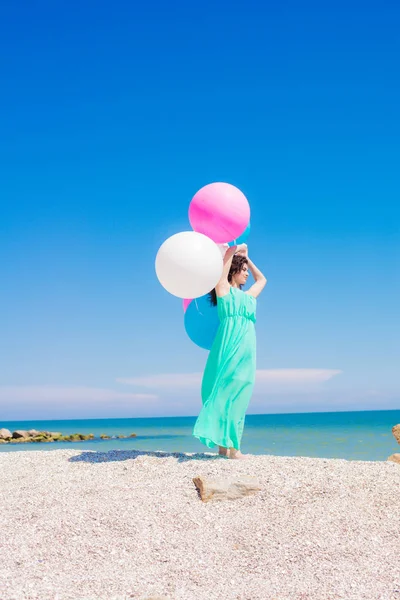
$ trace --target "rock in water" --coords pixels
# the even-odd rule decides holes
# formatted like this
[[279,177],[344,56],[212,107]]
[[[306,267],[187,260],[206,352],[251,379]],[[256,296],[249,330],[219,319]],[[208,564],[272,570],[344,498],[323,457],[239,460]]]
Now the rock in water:
[[38,433],[46,437],[59,437],[63,434],[60,432],[42,431]]
[[262,490],[255,478],[250,476],[243,476],[236,478],[231,478],[210,480],[201,476],[193,478],[194,485],[198,488],[202,502],[207,502],[211,500],[232,500],[255,494],[256,492]]
[[392,455],[386,460],[400,464],[400,454],[398,453],[396,453]]
[[3,429],[0,429],[0,439],[8,439],[12,437],[12,435],[11,431],[5,428],[1,428]]
[[12,437],[15,439],[21,438],[25,438],[29,437],[29,435],[28,431],[24,430],[17,430],[12,433]]
[[400,445],[400,424],[396,424],[392,429],[392,432],[395,438]]

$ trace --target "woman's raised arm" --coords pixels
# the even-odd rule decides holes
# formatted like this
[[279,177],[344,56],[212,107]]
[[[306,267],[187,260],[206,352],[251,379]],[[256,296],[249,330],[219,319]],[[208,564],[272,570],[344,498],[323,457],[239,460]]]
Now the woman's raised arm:
[[228,281],[228,277],[232,262],[233,256],[238,252],[243,251],[247,248],[247,244],[242,244],[230,247],[226,252],[223,261],[223,271],[220,280],[216,286],[215,290],[217,296],[222,296],[226,295],[229,291],[230,285]]
[[255,281],[255,282],[246,293],[253,296],[253,297],[257,298],[263,290],[267,282],[267,279],[251,260],[248,257],[248,266],[251,273]]

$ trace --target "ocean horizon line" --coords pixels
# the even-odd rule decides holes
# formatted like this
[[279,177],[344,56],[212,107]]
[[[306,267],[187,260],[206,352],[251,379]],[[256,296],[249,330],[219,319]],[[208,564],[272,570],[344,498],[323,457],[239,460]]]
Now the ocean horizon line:
[[[139,420],[176,419],[192,419],[197,418],[197,414],[192,415],[158,415],[135,417],[136,416],[116,417],[98,417],[54,418],[46,418],[42,417],[10,419],[0,421],[0,424],[34,421],[54,421],[58,422],[83,421],[110,421],[133,420]],[[277,413],[248,413],[245,417],[268,416],[275,416],[273,417],[292,415],[314,415],[323,414],[327,415],[331,414],[346,413],[352,414],[357,413],[380,413],[384,412],[387,413],[400,411],[400,407],[395,409],[372,409],[324,411],[325,410],[313,411],[304,411]]]

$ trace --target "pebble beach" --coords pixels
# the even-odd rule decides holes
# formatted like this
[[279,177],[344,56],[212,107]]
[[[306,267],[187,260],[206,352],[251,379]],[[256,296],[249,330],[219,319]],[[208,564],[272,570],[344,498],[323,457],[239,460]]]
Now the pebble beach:
[[[232,461],[209,454],[170,454],[161,452],[56,450],[0,453],[0,596],[1,600],[39,599],[44,600],[154,599],[161,600],[342,600],[376,599],[400,600],[400,465],[392,462],[371,462],[295,457],[253,456],[241,461]],[[232,479],[250,475],[258,479],[260,490],[254,495],[234,500],[202,502],[192,480],[196,477]]]

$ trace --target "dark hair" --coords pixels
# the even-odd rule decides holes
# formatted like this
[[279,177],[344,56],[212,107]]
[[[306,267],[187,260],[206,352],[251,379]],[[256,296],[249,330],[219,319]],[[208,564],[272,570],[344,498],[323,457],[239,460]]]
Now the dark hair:
[[[248,260],[245,256],[239,255],[234,255],[232,261],[232,262],[228,276],[228,282],[231,283],[233,275],[237,274],[241,272],[244,264],[248,264]],[[215,287],[209,294],[209,298],[212,305],[217,306],[217,297]]]

